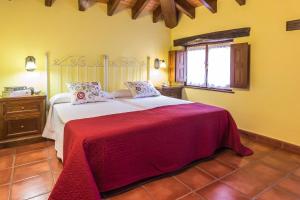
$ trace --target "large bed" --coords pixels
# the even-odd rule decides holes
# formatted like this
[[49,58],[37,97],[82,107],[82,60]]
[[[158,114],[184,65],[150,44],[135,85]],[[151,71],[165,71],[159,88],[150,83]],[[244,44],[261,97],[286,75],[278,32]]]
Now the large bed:
[[[134,98],[129,97],[110,99],[104,102],[75,105],[62,102],[52,102],[43,136],[55,140],[55,147],[58,157],[63,160],[63,170],[54,187],[49,199],[54,200],[101,200],[101,193],[115,190],[136,182],[160,175],[178,170],[194,161],[211,156],[219,149],[224,148],[231,149],[241,156],[252,155],[252,151],[241,144],[237,127],[229,112],[224,109],[203,104],[161,96],[156,97]],[[104,56],[104,81],[104,89],[112,90],[114,86],[118,87],[117,80],[121,83],[124,79],[128,80],[133,71],[142,72],[142,67],[136,62],[122,61],[118,70],[112,67],[120,65],[109,63],[106,56]],[[73,78],[72,73],[75,69],[77,81],[80,81],[81,61],[63,64],[69,59],[62,59],[62,63],[57,61],[59,69],[53,72],[60,72],[59,92],[62,92],[67,78]],[[150,62],[147,58],[147,81],[149,77]],[[91,70],[86,66],[83,66],[86,77]],[[139,80],[146,79],[139,76],[134,76]],[[52,73],[48,65],[48,75]],[[67,75],[60,74],[66,70]],[[133,65],[136,70],[130,69]],[[51,91],[48,86],[48,95]],[[98,72],[97,68],[93,72]]]
[[213,155],[215,151],[221,148],[230,148],[242,156],[250,155],[252,151],[241,145],[236,125],[230,114],[224,109],[197,103],[162,96],[136,99],[124,98],[95,103],[80,105],[71,105],[70,103],[54,104],[52,108],[52,116],[49,117],[53,130],[49,133],[54,140],[58,156],[64,160],[64,168],[52,192],[50,199],[62,200],[67,199],[101,199],[100,193],[111,191],[141,180],[177,170],[196,160]]

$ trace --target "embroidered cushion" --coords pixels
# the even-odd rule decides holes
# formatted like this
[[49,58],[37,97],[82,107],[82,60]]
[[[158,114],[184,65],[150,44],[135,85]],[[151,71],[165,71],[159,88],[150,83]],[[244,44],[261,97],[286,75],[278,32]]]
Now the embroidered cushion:
[[147,81],[140,81],[130,82],[131,81],[125,83],[126,87],[127,86],[131,93],[134,99],[135,98],[148,97],[155,96],[159,96],[160,94],[160,92],[156,90],[152,83],[151,83]]
[[101,89],[101,87],[100,83],[96,82],[84,82],[82,83],[71,83],[67,84],[67,86],[70,92],[72,93],[71,102],[74,105],[87,103],[94,102],[102,101],[106,101],[105,94]]

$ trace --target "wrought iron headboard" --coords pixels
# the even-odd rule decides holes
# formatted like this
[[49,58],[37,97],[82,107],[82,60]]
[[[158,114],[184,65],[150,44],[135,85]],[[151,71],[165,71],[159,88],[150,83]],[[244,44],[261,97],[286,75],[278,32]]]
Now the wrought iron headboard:
[[54,94],[63,92],[67,90],[66,83],[71,82],[75,82],[96,81],[100,82],[104,90],[109,91],[122,88],[125,81],[142,80],[150,80],[150,57],[147,57],[147,60],[141,61],[135,58],[123,57],[118,58],[111,61],[109,60],[109,56],[103,55],[97,59],[96,63],[92,65],[87,64],[87,60],[85,56],[69,56],[61,58],[56,58],[52,60],[49,53],[46,54],[47,72],[47,96],[49,97]]

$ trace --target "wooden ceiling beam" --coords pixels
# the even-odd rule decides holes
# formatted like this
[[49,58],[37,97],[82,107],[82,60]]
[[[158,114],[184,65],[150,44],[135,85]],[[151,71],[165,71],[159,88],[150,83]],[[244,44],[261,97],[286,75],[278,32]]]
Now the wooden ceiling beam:
[[189,1],[183,0],[176,0],[176,7],[177,9],[185,14],[192,19],[196,18],[195,17],[195,7],[194,7],[189,3],[187,2]]
[[107,4],[107,14],[108,16],[112,16],[115,12],[121,1],[122,0],[109,0]]
[[158,6],[153,12],[153,23],[157,23],[159,21],[163,19],[162,10],[161,11],[161,6]]
[[54,2],[54,0],[45,0],[45,6],[51,7]]
[[217,0],[200,0],[201,3],[208,9],[213,13],[216,13],[217,11]]
[[236,0],[237,3],[241,6],[246,4],[246,0]]
[[175,0],[160,0],[162,12],[162,14],[164,18],[165,23],[168,28],[173,28],[177,26],[178,22],[178,15],[176,7]]
[[132,10],[132,19],[137,19],[138,17],[144,9],[148,3],[150,1],[148,0],[137,0],[137,1],[133,7]]

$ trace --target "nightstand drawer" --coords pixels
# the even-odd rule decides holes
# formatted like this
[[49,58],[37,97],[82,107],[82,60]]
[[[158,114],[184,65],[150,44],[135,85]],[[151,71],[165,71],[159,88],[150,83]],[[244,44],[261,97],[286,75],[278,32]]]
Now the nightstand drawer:
[[176,90],[167,90],[162,92],[163,94],[163,95],[176,98],[181,98],[177,96],[180,96],[178,94],[180,93]]
[[28,119],[10,120],[6,121],[7,135],[7,137],[16,137],[22,135],[27,135],[38,134],[40,131],[40,122],[39,118],[32,118]]
[[25,112],[34,112],[36,113],[41,111],[41,102],[39,101],[24,101],[20,102],[16,101],[17,102],[10,102],[4,105],[4,115],[9,114],[15,114]]
[[177,87],[172,86],[174,87],[167,86],[169,87],[156,87],[156,88],[162,95],[175,98],[181,99],[182,97],[182,87],[179,86]]

